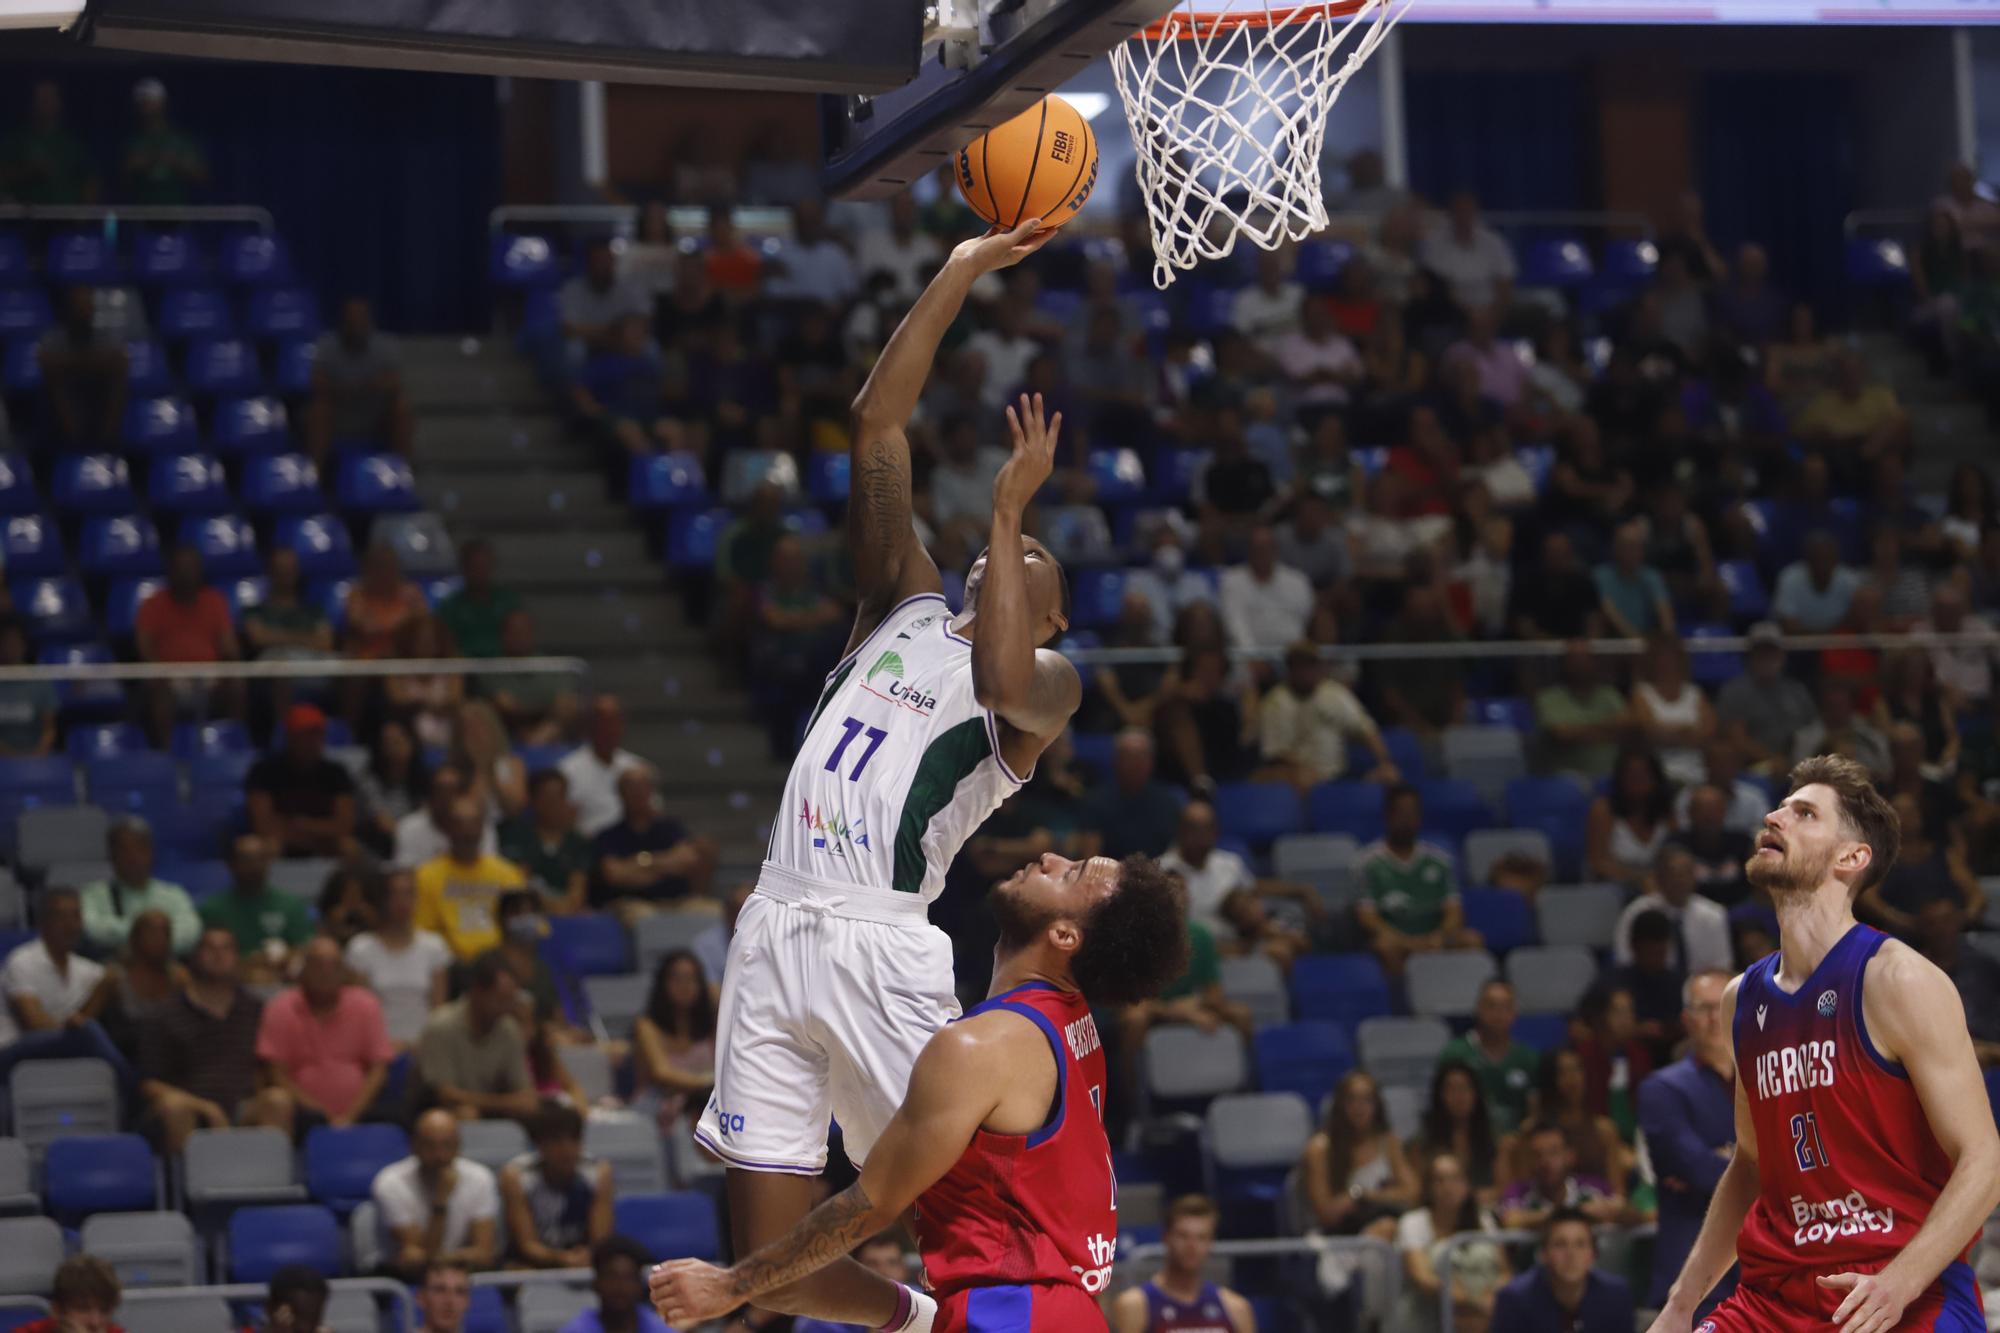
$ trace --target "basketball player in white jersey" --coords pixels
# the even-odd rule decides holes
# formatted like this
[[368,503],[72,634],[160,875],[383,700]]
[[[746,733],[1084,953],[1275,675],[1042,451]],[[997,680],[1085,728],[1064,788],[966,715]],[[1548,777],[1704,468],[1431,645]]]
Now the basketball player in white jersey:
[[[848,528],[860,606],[845,655],[833,668],[793,765],[757,887],[737,922],[719,1010],[714,1089],[695,1134],[726,1165],[736,1253],[747,1254],[786,1235],[817,1202],[830,1118],[840,1123],[846,1152],[858,1168],[903,1100],[914,1059],[936,1031],[957,1015],[950,939],[926,920],[954,854],[1004,798],[1028,777],[1041,752],[1066,726],[1082,695],[1079,674],[1061,654],[1041,648],[1067,627],[1067,584],[1054,558],[1020,530],[1024,510],[1051,472],[1061,416],[1045,421],[1040,398],[1006,410],[1014,448],[995,483],[990,545],[967,573],[964,610],[950,612],[937,568],[914,532],[909,444],[904,432],[942,340],[977,277],[1024,260],[1047,240],[1034,221],[959,244],[895,333],[853,407]],[[765,1309],[916,1333],[929,1329],[934,1303],[845,1259],[759,1300]]]

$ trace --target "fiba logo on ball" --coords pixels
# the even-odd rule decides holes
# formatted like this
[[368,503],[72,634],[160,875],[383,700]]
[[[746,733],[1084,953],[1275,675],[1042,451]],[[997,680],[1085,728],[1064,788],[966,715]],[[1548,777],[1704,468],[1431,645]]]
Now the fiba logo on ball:
[[1835,1014],[1837,1007],[1837,996],[1834,990],[1830,989],[1821,993],[1817,1000],[1817,1011],[1823,1017],[1831,1017]]
[[1053,134],[1050,149],[1050,156],[1056,162],[1067,164],[1073,161],[1076,145],[1075,136],[1065,131],[1058,130]]

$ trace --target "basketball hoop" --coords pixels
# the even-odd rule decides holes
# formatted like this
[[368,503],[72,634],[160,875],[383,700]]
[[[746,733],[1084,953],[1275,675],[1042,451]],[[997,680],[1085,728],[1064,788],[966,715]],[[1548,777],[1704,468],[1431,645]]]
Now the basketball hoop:
[[1156,260],[1154,283],[1164,290],[1180,270],[1230,255],[1239,235],[1268,250],[1326,228],[1329,219],[1321,189],[1320,163],[1329,111],[1347,82],[1380,45],[1411,0],[1346,0],[1298,5],[1242,0],[1239,8],[1219,11],[1178,8],[1112,50],[1112,68],[1137,154],[1137,175],[1147,205]]

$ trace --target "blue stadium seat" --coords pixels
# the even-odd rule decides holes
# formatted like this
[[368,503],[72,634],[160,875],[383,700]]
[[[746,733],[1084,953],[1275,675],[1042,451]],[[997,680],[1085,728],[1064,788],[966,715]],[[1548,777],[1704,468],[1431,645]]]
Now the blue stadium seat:
[[63,453],[54,462],[52,500],[59,511],[74,514],[127,513],[137,508],[137,496],[131,488],[128,464],[116,454],[77,454]]
[[157,327],[162,336],[175,340],[224,337],[233,331],[234,320],[227,298],[220,291],[203,287],[189,287],[168,292],[160,302]]
[[357,513],[411,512],[423,508],[408,461],[392,454],[356,454],[341,458],[335,487],[337,503],[342,510]]
[[1299,1093],[1314,1107],[1354,1065],[1354,1053],[1346,1031],[1337,1023],[1325,1021],[1301,1021],[1259,1028],[1254,1034],[1253,1047],[1258,1086],[1265,1091]]
[[1547,836],[1556,859],[1555,872],[1558,878],[1574,874],[1580,866],[1583,851],[1584,833],[1591,797],[1576,782],[1566,777],[1515,778],[1508,783],[1506,792],[1507,824],[1517,828],[1539,830]]
[[561,277],[555,248],[543,237],[494,233],[491,244],[490,277],[498,286],[524,288],[551,285]]
[[0,284],[30,283],[34,281],[31,262],[20,234],[12,231],[0,232]]
[[324,509],[325,497],[320,487],[317,467],[308,456],[297,453],[283,453],[247,459],[244,463],[241,488],[243,504],[252,512],[274,514],[310,514]]
[[1911,279],[1909,258],[1903,246],[1894,239],[1879,237],[1874,238],[1851,237],[1846,244],[1846,273],[1849,283],[1862,288],[1899,287],[1908,284]]
[[15,757],[0,759],[0,797],[12,799],[35,797],[49,803],[69,804],[75,801],[75,775],[73,763],[67,755]]
[[1514,948],[1536,942],[1534,915],[1525,897],[1511,890],[1467,887],[1460,894],[1466,927],[1480,932],[1487,948],[1496,955],[1503,955]]
[[1344,242],[1328,240],[1309,240],[1300,243],[1296,250],[1294,276],[1299,283],[1310,291],[1329,291],[1336,285],[1353,253],[1352,246]]
[[64,232],[51,237],[48,243],[45,260],[46,277],[52,284],[101,286],[114,284],[119,280],[121,266],[114,246],[101,230],[96,232]]
[[1391,1006],[1388,984],[1378,960],[1371,953],[1311,954],[1296,961],[1291,978],[1294,1017],[1299,1021],[1314,1020],[1336,1023],[1349,1033],[1362,1019],[1390,1014]]
[[1426,833],[1445,835],[1455,842],[1474,830],[1493,826],[1498,821],[1473,783],[1467,780],[1442,778],[1419,779],[1411,783],[1419,792],[1423,807],[1423,826]]
[[133,276],[142,284],[159,287],[184,285],[199,281],[206,276],[206,260],[195,240],[186,232],[146,232],[135,240],[132,259]]
[[[87,681],[69,680],[56,683],[60,715],[64,721],[72,724],[122,718],[128,709],[123,688],[113,681]],[[75,666],[107,663],[114,660],[108,649],[98,643],[48,643],[39,648],[36,659],[40,664],[54,666]]]
[[151,1147],[143,1137],[133,1134],[93,1134],[58,1137],[49,1144],[44,1164],[46,1198],[51,1216],[65,1226],[78,1226],[85,1217],[93,1213],[147,1211],[160,1207],[158,1164]]
[[172,377],[166,353],[161,345],[150,340],[130,340],[125,345],[128,366],[127,381],[128,392],[136,396],[154,396],[172,391]]
[[0,515],[10,516],[40,513],[42,508],[42,500],[31,468],[25,459],[17,455],[0,454]]
[[171,513],[195,514],[221,512],[234,507],[235,501],[230,492],[224,467],[219,459],[210,454],[193,453],[174,456],[156,461],[151,468],[148,483],[148,499],[156,508]]
[[1769,602],[1767,590],[1754,562],[1747,560],[1722,561],[1717,567],[1718,577],[1729,594],[1731,615],[1734,620],[1745,622],[1760,620],[1768,614]]
[[549,917],[545,945],[581,975],[615,975],[630,972],[632,964],[630,940],[623,926],[614,917],[596,913]]
[[1469,701],[1470,722],[1478,725],[1507,726],[1523,733],[1533,733],[1536,725],[1531,701],[1517,696],[1476,698]]
[[65,741],[65,751],[71,758],[80,762],[149,751],[150,747],[144,731],[135,724],[126,722],[77,726],[70,729]]
[[242,234],[230,238],[223,244],[219,258],[219,267],[222,275],[229,283],[242,286],[271,286],[289,281],[292,275],[288,250],[281,238],[262,234]]
[[138,577],[163,573],[159,535],[152,520],[142,515],[92,517],[85,521],[79,540],[78,563],[85,574],[105,577]]
[[1381,784],[1359,781],[1319,783],[1310,790],[1308,798],[1309,824],[1314,831],[1325,833],[1346,833],[1364,845],[1381,836],[1385,792]]
[[1649,283],[1653,278],[1658,262],[1658,250],[1651,241],[1612,239],[1605,243],[1600,271],[1605,278],[1628,287]]
[[826,514],[818,508],[800,508],[790,510],[783,516],[782,525],[788,532],[804,537],[821,536],[830,530]]
[[1195,279],[1183,299],[1188,327],[1200,338],[1210,338],[1231,326],[1235,293],[1233,289],[1215,286],[1212,282]]
[[[233,884],[233,876],[227,861],[215,859],[159,859],[156,863],[156,873],[159,878],[182,887],[196,903],[229,891]],[[227,845],[219,841],[214,846]]]
[[1119,569],[1090,569],[1073,572],[1072,625],[1079,628],[1099,628],[1116,623],[1124,598],[1127,573]]
[[171,754],[184,761],[221,756],[253,755],[254,749],[247,727],[240,721],[184,722],[176,724],[171,741]]
[[1595,274],[1588,251],[1581,241],[1574,237],[1544,238],[1531,244],[1525,249],[1518,277],[1519,284],[1524,287],[1569,289],[1583,286]]
[[280,393],[293,395],[305,393],[311,387],[317,344],[311,339],[283,340],[277,348],[275,364],[275,387]]
[[193,392],[209,397],[254,395],[262,391],[263,375],[255,348],[250,342],[239,338],[226,337],[206,339],[193,343],[188,349],[185,365],[186,381]]
[[4,351],[4,360],[0,362],[0,387],[13,394],[27,394],[39,390],[43,381],[39,355],[39,344],[35,338],[21,337],[7,341]]
[[270,397],[226,399],[216,403],[211,430],[216,448],[222,452],[234,455],[261,455],[285,452],[291,448],[286,408],[280,400]]
[[[1421,741],[1412,731],[1402,727],[1385,727],[1380,730],[1383,743],[1405,782],[1414,782],[1424,777],[1428,769]],[[1350,776],[1361,777],[1372,771],[1375,766],[1374,754],[1364,747],[1350,743],[1348,750]]]
[[234,791],[240,795],[249,771],[261,756],[251,750],[233,751],[187,755],[189,787],[194,792]]
[[499,1288],[492,1286],[475,1286],[470,1289],[470,1298],[462,1327],[462,1333],[511,1333],[506,1306]]
[[618,1197],[614,1203],[614,1232],[636,1239],[657,1260],[688,1258],[713,1261],[721,1254],[716,1206],[709,1196],[692,1190],[675,1193]]
[[205,578],[211,583],[259,575],[262,571],[263,561],[257,547],[255,531],[244,518],[232,514],[203,516],[192,515],[183,520],[177,534],[179,542],[193,545],[202,554]]
[[151,454],[188,452],[200,448],[195,415],[185,400],[170,395],[132,401],[126,411],[123,430],[124,440],[133,450]]
[[278,1268],[296,1264],[310,1268],[326,1276],[340,1276],[342,1251],[339,1225],[332,1211],[315,1204],[241,1207],[230,1215],[227,1234],[229,1281],[241,1283],[266,1283]]
[[1206,450],[1182,448],[1160,449],[1154,460],[1151,497],[1156,502],[1176,505],[1186,500],[1196,477],[1209,456]]
[[1556,1013],[1533,1013],[1518,1015],[1512,1032],[1516,1039],[1544,1054],[1567,1044],[1569,1040],[1569,1019],[1567,1015]]
[[851,480],[851,456],[846,452],[815,450],[808,460],[806,483],[808,494],[818,503],[830,505],[844,503],[849,496]]
[[276,287],[254,291],[247,300],[245,329],[252,337],[268,339],[318,337],[322,327],[318,303],[311,290],[295,287]]
[[551,285],[526,288],[523,296],[516,338],[516,347],[529,348],[556,335],[560,325],[560,309],[557,291]]
[[227,848],[234,835],[244,829],[242,791],[237,790],[200,792],[185,802],[167,805],[156,810],[155,835],[163,857],[198,862],[214,856],[218,849]]
[[722,532],[733,519],[728,509],[688,509],[675,510],[670,516],[666,530],[666,563],[672,569],[697,569],[711,567],[714,562],[716,547]]
[[96,637],[96,624],[80,582],[68,577],[10,580],[10,588],[16,610],[26,619],[38,646],[51,643],[74,643]]
[[[1711,691],[1740,674],[1745,666],[1742,653],[1690,651],[1690,677],[1694,682]],[[1714,639],[1732,637],[1735,632],[1731,626],[1725,624],[1703,623],[1688,626],[1685,636],[1691,640]]]
[[0,531],[0,563],[11,577],[55,576],[66,572],[67,561],[60,534],[55,523],[36,515],[22,515],[7,519]]
[[1223,832],[1246,840],[1255,847],[1262,848],[1278,837],[1302,831],[1305,826],[1304,806],[1295,788],[1285,783],[1253,782],[1235,782],[1220,785],[1215,792],[1215,804],[1220,828]]
[[178,766],[172,755],[151,751],[142,751],[89,760],[85,765],[85,786],[88,800],[109,812],[159,810],[180,804]]
[[46,294],[38,287],[0,289],[0,338],[32,338],[38,336],[53,323],[53,315]]
[[350,578],[337,578],[309,583],[304,590],[303,598],[308,604],[318,607],[327,618],[334,633],[338,635],[344,628],[347,601],[356,580]]
[[1092,449],[1088,456],[1088,473],[1096,485],[1095,499],[1097,503],[1106,505],[1136,503],[1145,497],[1147,485],[1145,470],[1137,453],[1129,448],[1115,449]]
[[365,1123],[342,1128],[320,1125],[309,1131],[304,1146],[305,1183],[312,1198],[344,1216],[368,1198],[374,1177],[382,1168],[409,1155],[410,1145],[406,1133],[397,1125]]
[[238,620],[245,611],[262,605],[268,596],[268,579],[261,575],[245,575],[223,581],[222,590],[231,607],[232,619]]
[[164,578],[149,577],[120,580],[111,584],[106,594],[105,611],[105,629],[116,640],[126,639],[134,633],[137,610],[147,597],[165,586]]
[[312,579],[343,578],[351,576],[355,568],[355,560],[348,531],[344,523],[331,514],[287,516],[279,519],[274,530],[274,543],[292,550],[298,555],[302,575]]

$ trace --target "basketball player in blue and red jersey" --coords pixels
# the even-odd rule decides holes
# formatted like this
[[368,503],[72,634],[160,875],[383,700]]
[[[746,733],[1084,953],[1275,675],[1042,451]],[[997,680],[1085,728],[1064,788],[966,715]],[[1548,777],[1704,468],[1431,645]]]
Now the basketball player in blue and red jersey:
[[1213,1201],[1202,1195],[1187,1195],[1173,1201],[1166,1211],[1164,1237],[1166,1262],[1155,1278],[1121,1293],[1112,1306],[1112,1333],[1256,1333],[1256,1321],[1248,1301],[1236,1292],[1207,1280],[1203,1271],[1213,1251],[1220,1214]]
[[926,1279],[938,1307],[930,1333],[1041,1333],[1105,1328],[1097,1298],[1109,1281],[1116,1248],[1116,1186],[1104,1124],[1105,1060],[1091,1003],[1126,1004],[1153,998],[1184,970],[1188,953],[1184,889],[1147,857],[1069,861],[1051,853],[995,887],[990,899],[1001,930],[989,998],[931,1038],[915,1062],[905,1098],[870,1152],[855,1184],[818,1207],[786,1235],[725,1269],[689,1260],[660,1265],[650,1281],[655,1306],[665,1320],[683,1329],[724,1314],[841,1259],[862,1240],[896,1223],[911,1206]]
[[1739,1287],[1694,1333],[1803,1333],[1837,1327],[1845,1333],[1974,1333],[1987,1327],[1966,1253],[2000,1197],[2000,1146],[1958,994],[1947,976],[1916,951],[1855,920],[1851,906],[1858,893],[1887,874],[1900,844],[1898,820],[1862,766],[1846,758],[1820,755],[1793,768],[1790,793],[1766,819],[1745,874],[1772,896],[1780,927],[1780,948],[1751,966],[1724,990],[1723,1015],[1733,1030],[1737,1069],[1735,1150],[1653,1333],[1689,1333],[1695,1307],[1735,1260],[1740,1261]]

